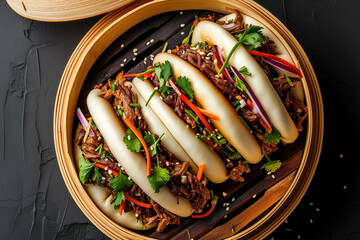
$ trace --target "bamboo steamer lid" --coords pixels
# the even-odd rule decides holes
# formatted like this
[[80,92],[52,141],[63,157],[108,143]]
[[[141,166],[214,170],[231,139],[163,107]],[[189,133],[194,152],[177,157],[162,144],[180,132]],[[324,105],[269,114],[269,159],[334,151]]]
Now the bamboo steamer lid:
[[135,0],[21,0],[7,0],[7,2],[12,9],[20,15],[27,18],[40,21],[53,22],[57,22],[77,20],[91,17],[103,14],[120,8],[128,4],[133,2]]
[[[87,74],[93,64],[111,43],[129,29],[142,21],[155,15],[170,11],[201,9],[227,13],[229,8],[239,9],[242,14],[251,16],[261,23],[279,38],[280,42],[284,45],[292,59],[300,65],[305,78],[303,82],[306,103],[309,113],[307,121],[306,137],[300,165],[295,173],[287,177],[286,189],[274,206],[268,206],[269,210],[264,212],[259,212],[259,217],[229,239],[261,239],[268,235],[286,219],[298,204],[308,188],[315,171],[320,155],[323,137],[324,119],[322,101],[320,90],[314,71],[307,56],[298,42],[285,26],[269,12],[258,4],[251,0],[207,0],[205,5],[203,0],[141,0],[125,6],[104,16],[84,37],[73,53],[64,71],[57,94],[54,112],[54,142],[59,165],[65,182],[73,198],[85,215],[102,231],[112,239],[149,239],[148,237],[118,225],[101,212],[88,195],[79,180],[74,162],[73,151],[73,124],[75,116],[75,109],[79,94]],[[51,21],[61,21],[79,19],[87,16],[79,14],[74,17],[73,13],[64,14],[60,18],[45,16],[33,15],[29,18]],[[116,7],[109,3],[113,1],[102,1],[108,4],[108,11],[124,5],[128,1],[123,1]],[[107,11],[89,12],[89,16],[93,16]],[[13,0],[7,0],[10,6],[14,7]],[[23,8],[17,2],[16,9]]]

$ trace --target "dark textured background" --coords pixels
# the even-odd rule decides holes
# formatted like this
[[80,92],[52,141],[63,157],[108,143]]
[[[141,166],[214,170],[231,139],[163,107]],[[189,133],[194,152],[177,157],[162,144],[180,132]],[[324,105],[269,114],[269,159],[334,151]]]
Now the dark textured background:
[[[78,21],[63,23],[47,23],[28,20],[19,16],[10,9],[4,0],[0,0],[0,155],[0,239],[107,239],[104,235],[91,224],[78,208],[69,194],[61,176],[57,163],[53,143],[52,122],[55,97],[62,73],[69,58],[78,43],[99,17]],[[323,95],[325,114],[325,133],[321,159],[313,181],[307,193],[297,208],[291,215],[268,239],[360,239],[360,182],[358,178],[360,166],[357,149],[359,145],[360,103],[360,51],[358,42],[360,38],[360,0],[263,0],[258,2],[280,19],[291,31],[303,47],[312,63],[318,78]]]

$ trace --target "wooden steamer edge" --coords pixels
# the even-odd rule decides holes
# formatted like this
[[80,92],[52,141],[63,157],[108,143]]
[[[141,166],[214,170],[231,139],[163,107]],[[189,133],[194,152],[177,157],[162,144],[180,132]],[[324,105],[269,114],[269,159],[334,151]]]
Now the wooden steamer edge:
[[[89,70],[99,56],[113,41],[126,31],[138,23],[150,17],[164,12],[197,9],[204,9],[202,0],[178,0],[168,1],[164,0],[150,1],[140,1],[108,14],[92,27],[79,44],[71,56],[65,69],[59,86],[54,109],[54,141],[59,167],[71,195],[82,211],[100,230],[113,239],[130,239],[135,238],[150,239],[150,238],[119,226],[100,211],[87,194],[79,180],[73,159],[73,141],[72,130],[76,104],[82,85]],[[309,112],[306,141],[301,163],[289,189],[277,204],[264,216],[254,224],[228,239],[236,239],[244,237],[256,239],[264,238],[277,228],[290,214],[301,200],[307,189],[315,172],[320,155],[323,137],[324,120],[322,100],[319,86],[313,69],[308,58],[298,42],[285,26],[263,7],[250,0],[237,1],[233,0],[208,0],[206,10],[221,12],[227,12],[227,8],[238,8],[242,13],[253,17],[263,24],[278,37],[288,50],[291,57],[300,64],[306,80],[302,82],[304,87],[305,97]]]

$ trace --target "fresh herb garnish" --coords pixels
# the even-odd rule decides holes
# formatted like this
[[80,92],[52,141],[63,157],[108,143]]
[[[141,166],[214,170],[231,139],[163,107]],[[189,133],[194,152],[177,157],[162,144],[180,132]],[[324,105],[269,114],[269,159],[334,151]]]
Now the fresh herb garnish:
[[149,149],[150,155],[152,157],[158,154],[157,148],[158,148],[157,146],[159,142],[165,133],[164,133],[156,140],[155,141],[155,136],[154,134],[150,134],[147,132],[145,132],[145,134],[144,139]]
[[145,105],[146,107],[150,101],[155,94],[156,94],[157,90],[158,89],[154,89],[154,90],[147,101]]
[[100,156],[101,152],[102,154],[103,144],[100,144],[95,150]]
[[261,27],[253,25],[251,26],[246,28],[243,34],[239,34],[238,37],[239,40],[234,46],[231,50],[219,72],[219,74],[222,73],[222,72],[228,63],[231,57],[239,45],[241,44],[248,50],[254,50],[256,49],[268,41],[267,37],[264,36],[261,31],[262,27]]
[[113,189],[113,193],[117,193],[125,189],[132,187],[133,183],[133,181],[129,180],[127,176],[123,174],[122,173],[120,170],[118,176],[114,178],[110,181],[109,186]]
[[166,42],[162,50],[162,52],[166,52],[168,46],[168,42]]
[[109,159],[114,162],[114,160],[111,156],[110,153],[106,152],[108,151],[103,150],[101,153],[101,158]]
[[199,125],[200,124],[198,120],[198,115],[197,117],[195,113],[193,113],[193,111],[186,109],[185,108],[185,113],[189,115],[196,123],[197,124]]
[[187,37],[183,39],[182,44],[187,43],[189,43],[191,35],[193,32],[194,31],[193,28],[194,25],[192,25],[188,35]]
[[247,160],[243,160],[243,163],[250,172],[250,168]]
[[176,84],[182,91],[184,93],[188,96],[188,98],[192,103],[194,96],[194,92],[192,88],[191,87],[191,82],[189,82],[188,78],[180,76],[177,79]]
[[249,73],[247,68],[248,67],[244,66],[240,68],[239,71],[240,73],[244,75],[251,76],[251,73]]
[[265,135],[266,141],[269,144],[274,143],[276,146],[280,141],[281,135],[279,131],[273,126],[272,129],[271,133],[270,133],[266,131]]
[[190,47],[195,48],[199,48],[201,46],[201,42],[197,42],[197,43]]
[[206,40],[204,43],[204,50],[206,50],[209,46],[208,42]]
[[91,125],[93,126],[95,130],[98,130],[97,125],[95,123],[93,119],[91,121]]
[[284,75],[284,76],[290,86],[294,86],[294,84],[289,77],[285,74]]
[[130,103],[129,105],[132,107],[141,107],[139,103]]
[[98,186],[102,186],[101,181],[102,181],[102,177],[103,177],[101,173],[100,172],[98,167],[95,167],[94,169],[94,173],[92,177],[93,182],[94,181],[96,180]]
[[229,152],[222,150],[222,152],[227,158],[231,160],[235,160],[235,161],[241,158],[241,154],[240,153],[236,151],[232,152]]
[[123,191],[121,191],[117,193],[115,197],[111,199],[110,203],[116,202],[114,204],[114,209],[118,210],[120,205],[121,205],[122,201],[125,201],[126,200],[124,195]]
[[267,161],[268,162],[264,164],[261,168],[262,170],[264,167],[267,172],[271,172],[273,173],[277,171],[281,166],[282,164],[280,160],[270,160],[270,159],[266,153],[264,153],[264,155]]
[[91,163],[84,158],[85,157],[80,157],[79,160],[79,178],[82,184],[88,183],[89,178],[91,173],[91,171],[96,162],[92,163]]
[[173,89],[169,86],[163,85],[165,86],[163,86],[158,90],[160,94],[164,95],[165,97],[172,93],[173,91]]
[[152,188],[154,189],[155,193],[158,193],[161,187],[163,187],[170,179],[169,170],[162,168],[158,165],[159,166],[155,166],[151,171],[151,175],[147,177],[150,183]]
[[171,66],[170,62],[166,60],[163,64],[157,63],[155,65],[155,74],[156,74],[158,78],[160,83],[160,87],[161,87],[165,84],[169,77],[173,75],[172,73]]
[[133,152],[140,152],[142,145],[140,141],[129,127],[127,130],[127,134],[124,136],[123,141],[126,145],[129,150]]

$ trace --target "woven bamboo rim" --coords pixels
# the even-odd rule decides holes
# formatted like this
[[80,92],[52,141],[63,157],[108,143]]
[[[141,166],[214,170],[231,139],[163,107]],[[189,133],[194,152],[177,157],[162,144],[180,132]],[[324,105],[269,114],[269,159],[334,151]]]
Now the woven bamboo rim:
[[119,36],[136,24],[152,16],[169,11],[197,9],[203,9],[225,13],[227,8],[237,8],[244,14],[255,18],[276,35],[284,45],[295,62],[299,62],[306,79],[303,83],[306,100],[309,112],[306,141],[301,164],[290,187],[283,197],[270,211],[248,227],[229,239],[249,238],[254,239],[264,238],[280,225],[295,208],[305,193],[313,177],[320,155],[323,137],[324,119],[321,92],[313,69],[309,60],[300,45],[294,37],[281,22],[265,9],[251,0],[207,0],[205,8],[202,0],[174,0],[170,1],[164,0],[157,0],[149,2],[145,0],[110,13],[104,17],[86,34],[73,53],[64,71],[59,87],[55,104],[54,115],[54,139],[56,152],[61,172],[71,195],[85,215],[103,232],[112,239],[149,239],[149,238],[120,226],[104,215],[96,206],[89,197],[78,179],[73,157],[73,123],[77,100],[83,83],[90,68],[103,51]]

